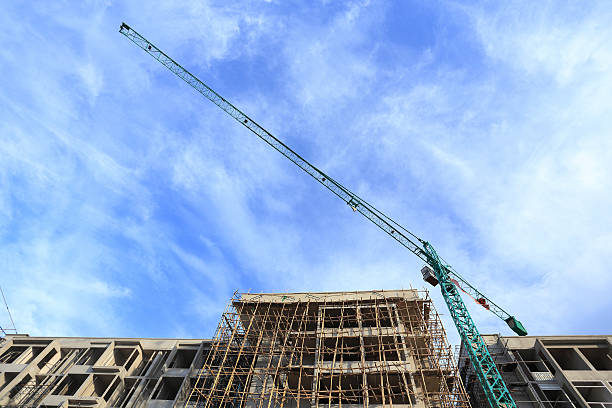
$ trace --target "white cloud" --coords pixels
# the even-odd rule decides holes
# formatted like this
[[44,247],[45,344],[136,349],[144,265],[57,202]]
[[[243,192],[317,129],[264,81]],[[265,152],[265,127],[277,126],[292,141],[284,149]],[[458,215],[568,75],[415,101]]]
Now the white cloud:
[[[391,5],[352,3],[335,12],[325,25],[302,9],[287,15],[274,4],[222,7],[207,2],[165,3],[155,7],[109,4],[94,10],[32,14],[17,26],[9,22],[22,14],[14,10],[2,19],[0,71],[4,79],[0,118],[0,181],[7,186],[0,194],[2,260],[13,275],[6,282],[17,323],[37,334],[101,334],[162,335],[164,329],[185,336],[208,337],[233,290],[324,290],[421,287],[420,261],[366,222],[243,128],[202,99],[118,34],[119,16],[188,67],[204,67],[213,87],[220,82],[236,105],[358,193],[436,245],[440,253],[470,281],[520,318],[533,333],[572,332],[596,309],[610,309],[609,292],[611,178],[610,162],[610,36],[604,7],[574,14],[550,5],[527,14],[524,7],[453,6],[443,15],[461,28],[450,34],[468,42],[475,59],[467,68],[444,56],[444,47],[454,47],[453,37],[403,53],[377,53],[389,45],[374,39]],[[483,332],[504,330],[504,323],[469,304]],[[59,40],[34,18],[48,19]],[[153,309],[163,326],[142,317]],[[163,316],[162,300],[176,310],[171,316]],[[578,293],[589,299],[588,303],[567,302]],[[434,288],[438,311],[446,308]],[[588,326],[610,331],[605,321]]]
[[371,59],[358,48],[363,46],[370,47],[369,52],[373,52],[372,45],[368,44],[367,31],[373,23],[380,19],[380,13],[373,7],[368,7],[370,2],[354,2],[349,5],[327,25],[315,27],[311,24],[296,21],[288,31],[288,35],[284,43],[284,50],[289,70],[289,79],[286,84],[292,96],[301,104],[306,106],[310,115],[320,116],[330,114],[327,106],[346,104],[347,100],[357,98],[369,88],[370,84],[377,72],[377,68]]
[[90,62],[82,65],[77,68],[82,81],[87,88],[92,97],[92,98],[96,98],[99,94],[103,86],[103,78],[94,65]]
[[612,62],[612,54],[609,48],[609,40],[612,33],[607,23],[612,15],[609,6],[606,2],[594,2],[585,7],[574,1],[561,5],[556,2],[548,1],[533,9],[529,3],[511,4],[501,5],[497,10],[489,10],[479,7],[468,8],[468,12],[475,22],[477,32],[487,53],[492,57],[512,66],[526,71],[530,74],[540,74],[549,75],[561,85],[566,85],[574,81],[592,81],[593,78],[585,78],[585,74],[590,76],[606,73],[609,69]]

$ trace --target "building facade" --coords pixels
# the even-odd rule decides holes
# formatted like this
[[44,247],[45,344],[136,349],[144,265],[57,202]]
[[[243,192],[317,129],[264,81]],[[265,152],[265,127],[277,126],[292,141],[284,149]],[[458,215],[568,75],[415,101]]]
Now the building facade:
[[[612,408],[612,336],[546,336],[502,337],[498,335],[482,335],[516,403],[519,408]],[[459,371],[474,407],[488,407],[484,394],[470,363],[466,351],[461,347],[459,354]]]
[[469,407],[468,397],[459,378],[453,355],[440,320],[427,293],[414,290],[391,291],[264,294],[236,294],[221,318],[213,340],[159,339],[67,338],[30,337],[26,335],[8,335],[0,344],[0,406],[23,407],[109,407],[124,408],[215,407],[267,408],[320,407]]
[[453,355],[440,320],[426,292],[404,290],[399,291],[263,294],[242,294],[235,297],[222,317],[207,360],[189,397],[189,404],[205,408],[232,406],[253,408],[272,407],[457,407],[469,407],[468,398],[458,377]]
[[122,407],[164,407],[180,406],[186,399],[210,346],[210,340],[162,339],[62,338],[30,337],[26,335],[8,335],[0,345],[0,407]]

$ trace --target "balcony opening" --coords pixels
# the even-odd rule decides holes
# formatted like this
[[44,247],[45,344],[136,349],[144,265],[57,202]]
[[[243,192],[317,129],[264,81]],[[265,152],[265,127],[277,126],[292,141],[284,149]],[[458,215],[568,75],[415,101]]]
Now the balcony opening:
[[183,380],[183,377],[162,377],[158,386],[157,390],[152,398],[156,400],[174,400],[177,395]]
[[57,356],[57,351],[56,349],[52,349],[37,365],[39,369],[44,369],[42,368],[49,364],[50,366],[49,362],[56,354]]
[[78,390],[87,378],[89,376],[86,374],[68,374],[60,383],[53,393],[56,395],[73,396]]
[[293,361],[300,361],[301,357],[301,365],[313,365],[315,360],[316,344],[316,338],[312,336],[308,337],[301,337],[296,339],[294,344],[296,348],[296,354],[293,358]]
[[318,394],[319,398],[319,405],[342,404],[358,404],[363,405],[362,379],[362,375],[350,375],[346,374],[332,375],[322,375],[319,380]]
[[400,374],[372,374],[367,375],[369,402],[371,404],[382,404],[389,405],[389,403],[396,404],[411,405],[416,404],[416,399],[410,384],[404,381]]
[[394,336],[371,336],[367,337],[364,337],[364,343],[365,361],[397,361],[401,360],[400,356],[401,350],[398,350],[401,344],[401,339],[397,338],[394,341]]
[[16,372],[3,372],[5,373],[0,373],[0,391],[4,389],[5,386],[9,384],[12,380],[16,378],[16,376],[20,373]]
[[103,397],[116,376],[112,375],[107,375],[101,374],[103,375],[94,375],[93,379],[94,391],[93,396]]
[[612,393],[605,387],[603,383],[595,381],[589,381],[587,382],[573,382],[573,384],[582,396],[586,401],[588,403],[612,403]]
[[26,388],[31,381],[32,381],[32,377],[28,374],[16,385],[11,389],[8,395],[10,400],[11,399],[12,399],[20,393],[25,386]]
[[115,363],[114,365],[117,366],[124,366],[131,354],[134,350],[134,348],[128,347],[115,347],[113,351]]
[[536,353],[535,349],[521,349],[514,351],[520,357],[519,361],[523,361],[528,368],[530,372],[548,372],[549,370],[545,363],[542,360],[540,356]]
[[18,359],[23,352],[27,350],[28,346],[12,346],[0,356],[0,363],[6,364],[10,364],[14,362]]
[[394,307],[389,307],[385,306],[362,307],[360,310],[361,313],[362,327],[395,327],[395,311]]
[[95,365],[96,363],[103,353],[105,349],[98,347],[94,347],[86,350],[83,354],[78,360],[76,364],[79,365]]
[[173,361],[170,367],[173,368],[189,368],[194,360],[197,350],[193,349],[178,349],[176,353]]
[[312,387],[314,375],[314,369],[305,369],[301,370],[298,368],[294,368],[290,370],[287,380],[288,387],[293,393],[297,393],[299,388],[301,394],[308,395],[312,391]]
[[567,396],[563,390],[559,389],[560,390],[542,390],[543,393],[547,401],[553,405],[551,406],[558,407],[573,407],[572,403]]
[[612,370],[612,354],[609,347],[606,345],[605,347],[589,348],[580,348],[581,353],[582,353],[596,370]]
[[322,339],[321,360],[326,361],[334,361],[338,363],[341,361],[361,361],[361,351],[359,337],[327,337]]
[[135,384],[136,386],[136,379],[127,377],[129,378],[125,378],[125,382],[123,388],[119,394],[111,404],[111,406],[115,406],[120,408],[124,408],[128,402],[133,396],[136,389]]
[[563,370],[590,370],[589,366],[586,363],[583,359],[574,349],[570,348],[547,348],[550,353]]
[[354,307],[327,307],[323,309],[323,328],[357,328],[358,324],[356,308]]

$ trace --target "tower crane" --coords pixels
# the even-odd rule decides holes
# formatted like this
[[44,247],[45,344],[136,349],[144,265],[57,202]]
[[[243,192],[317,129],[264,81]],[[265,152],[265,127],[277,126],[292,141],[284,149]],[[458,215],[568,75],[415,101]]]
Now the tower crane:
[[516,408],[516,404],[510,394],[507,387],[461,297],[459,290],[467,294],[488,310],[505,321],[512,330],[519,335],[524,336],[528,334],[521,322],[500,307],[469,283],[439,256],[433,246],[396,222],[324,172],[312,164],[200,80],[145,38],[123,22],[118,31],[130,40],[249,130],[300,168],[343,201],[355,212],[361,214],[427,264],[421,270],[425,280],[434,286],[439,285],[444,299],[489,403],[492,408]]

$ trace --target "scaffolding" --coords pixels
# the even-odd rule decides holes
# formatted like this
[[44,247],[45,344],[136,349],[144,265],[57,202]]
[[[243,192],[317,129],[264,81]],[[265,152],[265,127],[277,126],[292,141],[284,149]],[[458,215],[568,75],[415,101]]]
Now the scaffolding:
[[443,326],[427,292],[410,289],[396,291],[265,294],[235,294],[222,316],[209,353],[186,402],[186,406],[199,408],[238,407],[252,408],[346,406],[469,407],[468,397],[458,376],[451,348],[448,344]]

